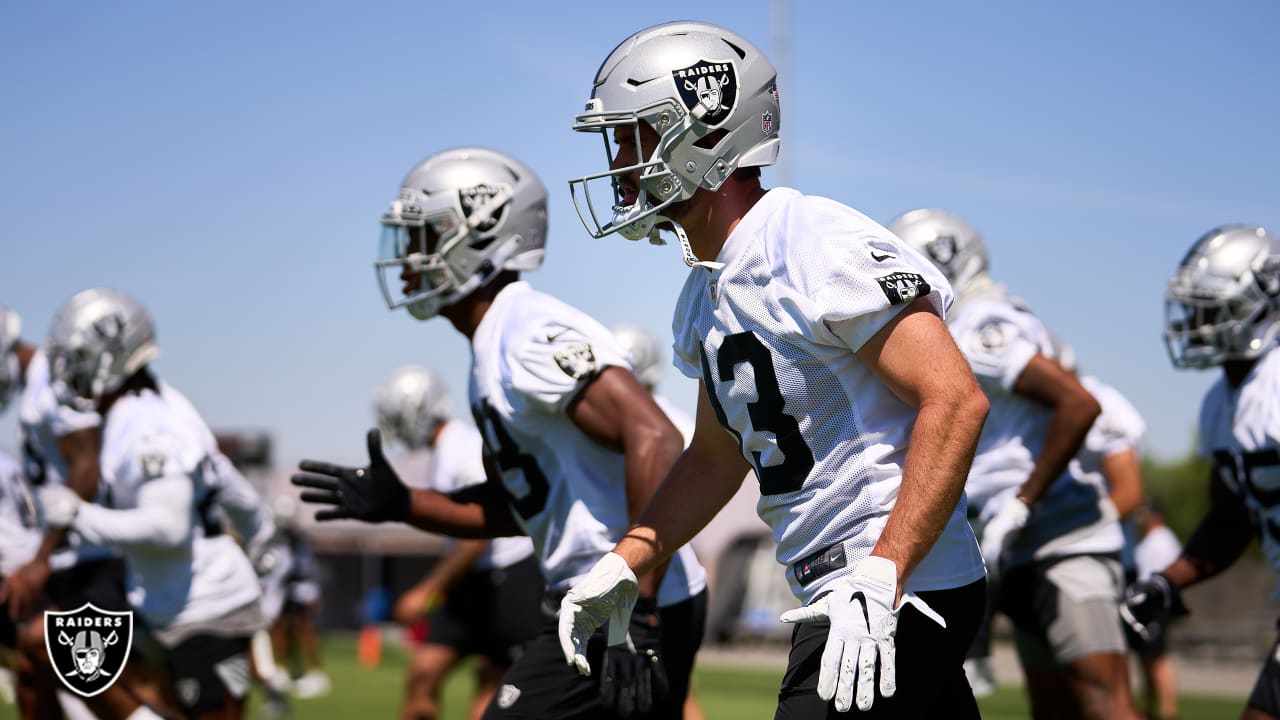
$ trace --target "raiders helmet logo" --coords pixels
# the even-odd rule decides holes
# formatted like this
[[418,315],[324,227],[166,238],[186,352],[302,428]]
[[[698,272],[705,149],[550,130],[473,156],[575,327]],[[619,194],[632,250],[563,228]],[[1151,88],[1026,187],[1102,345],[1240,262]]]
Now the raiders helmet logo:
[[133,611],[114,612],[102,610],[91,604],[87,603],[74,611],[44,611],[45,644],[48,656],[62,683],[71,691],[84,697],[93,697],[103,692],[117,680],[130,651],[133,633]]
[[700,104],[707,110],[702,119],[703,124],[713,127],[718,126],[727,119],[735,107],[738,91],[738,81],[734,64],[730,62],[716,62],[701,60],[688,67],[672,71],[673,79],[680,97],[689,111]]
[[124,318],[117,313],[113,313],[100,318],[93,323],[93,328],[95,332],[102,340],[113,341],[120,337],[123,333],[125,324]]
[[957,253],[957,243],[954,235],[939,235],[926,246],[927,253],[934,262],[943,267],[949,266],[954,259]]
[[[459,189],[459,198],[464,217],[469,219],[474,212],[485,207],[500,195],[510,198],[510,188],[502,185],[481,184],[476,186]],[[475,225],[476,230],[480,232],[489,232],[499,224],[505,216],[508,203],[504,202],[497,208],[493,208],[488,212],[488,216]]]
[[1262,292],[1270,298],[1275,298],[1280,295],[1280,257],[1271,256],[1267,258],[1254,273],[1255,279]]
[[561,370],[571,378],[577,380],[587,376],[596,370],[596,361],[591,346],[586,343],[573,343],[556,353],[554,359]]

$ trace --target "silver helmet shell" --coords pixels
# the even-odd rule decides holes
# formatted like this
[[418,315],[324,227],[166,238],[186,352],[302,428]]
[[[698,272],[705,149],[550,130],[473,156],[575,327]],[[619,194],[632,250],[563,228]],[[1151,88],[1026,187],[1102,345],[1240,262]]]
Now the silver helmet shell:
[[1178,368],[1204,368],[1235,360],[1250,360],[1258,357],[1272,345],[1280,328],[1280,238],[1257,226],[1227,225],[1211,230],[1196,241],[1169,281],[1165,302],[1165,342],[1173,365]]
[[[658,133],[659,141],[648,157],[641,157],[636,164],[570,180],[570,189],[578,214],[589,233],[598,238],[617,231],[631,241],[652,236],[663,211],[675,202],[690,199],[699,188],[716,191],[736,168],[773,165],[779,149],[780,112],[776,71],[768,59],[744,37],[710,23],[674,22],[646,28],[625,40],[607,57],[596,74],[591,97],[573,123],[573,130],[601,134],[610,166],[614,161],[609,132],[633,132],[639,153],[641,121]],[[626,205],[618,177],[637,173],[641,189],[635,202]],[[591,195],[591,185],[608,178],[612,190]]]
[[888,225],[888,229],[909,245],[924,254],[941,270],[959,297],[971,281],[988,273],[988,260],[986,244],[980,233],[970,224],[958,216],[943,210],[934,208],[922,208],[906,212],[896,218]]
[[16,392],[21,380],[21,373],[15,348],[19,340],[22,324],[20,315],[0,304],[0,412],[3,412]]
[[452,401],[445,384],[439,375],[425,367],[411,365],[398,368],[375,392],[374,407],[377,424],[384,437],[398,441],[410,449],[428,446],[435,423],[447,419],[452,405]]
[[620,324],[610,328],[631,363],[633,372],[641,383],[652,390],[661,381],[664,370],[664,354],[662,346],[656,337],[639,326],[628,324]]
[[85,411],[92,411],[102,397],[116,390],[128,379],[158,356],[154,326],[150,315],[138,301],[122,292],[104,288],[94,288],[78,292],[61,307],[54,318],[45,348],[50,365],[52,384],[60,402]]
[[391,309],[406,307],[412,316],[425,320],[483,286],[504,270],[531,271],[540,268],[545,254],[547,219],[547,195],[544,185],[528,167],[508,155],[486,148],[468,147],[439,152],[416,165],[404,179],[397,197],[381,217],[382,233],[379,256],[375,266],[384,298]]

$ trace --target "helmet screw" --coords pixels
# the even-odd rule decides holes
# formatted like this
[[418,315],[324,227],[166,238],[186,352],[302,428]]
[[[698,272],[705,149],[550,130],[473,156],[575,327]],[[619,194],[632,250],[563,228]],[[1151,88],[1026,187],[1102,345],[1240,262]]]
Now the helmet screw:
[[668,180],[664,180],[661,184],[660,189],[662,193],[669,193],[672,189],[672,183]]
[[659,115],[659,126],[665,126],[671,122],[670,113],[664,112]]
[[697,167],[696,163],[693,161],[688,161],[686,164],[686,169],[688,172],[692,172],[696,171]]

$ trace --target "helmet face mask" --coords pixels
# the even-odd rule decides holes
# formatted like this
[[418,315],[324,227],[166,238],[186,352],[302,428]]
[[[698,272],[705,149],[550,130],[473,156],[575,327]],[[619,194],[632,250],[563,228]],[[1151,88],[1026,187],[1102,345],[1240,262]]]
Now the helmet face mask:
[[[633,241],[646,237],[659,244],[653,229],[659,223],[675,221],[662,212],[674,203],[692,198],[698,189],[717,190],[737,168],[770,165],[776,160],[780,119],[775,68],[749,41],[727,30],[706,23],[678,22],[651,27],[628,38],[609,55],[596,75],[592,97],[572,124],[575,131],[601,133],[611,170],[570,180],[570,188],[578,214],[588,232],[597,238],[616,232]],[[619,135],[634,134],[637,160],[620,168],[609,146],[609,131]],[[633,203],[625,202],[619,179],[629,175],[637,178],[640,192]],[[641,132],[646,125],[659,139],[647,155],[641,152]],[[591,192],[592,183],[607,179],[612,187]],[[606,212],[603,197],[611,201]]]
[[1174,367],[1201,369],[1229,362],[1254,360],[1273,344],[1280,326],[1280,239],[1270,235],[1261,227],[1225,226],[1211,231],[1198,240],[1170,280],[1165,300],[1165,344]]
[[546,223],[546,192],[534,174],[513,158],[485,148],[461,148],[434,155],[416,166],[406,177],[397,198],[381,217],[382,235],[375,269],[383,296],[390,309],[406,308],[413,317],[425,320],[483,286],[504,270],[527,271],[540,267],[545,249]]

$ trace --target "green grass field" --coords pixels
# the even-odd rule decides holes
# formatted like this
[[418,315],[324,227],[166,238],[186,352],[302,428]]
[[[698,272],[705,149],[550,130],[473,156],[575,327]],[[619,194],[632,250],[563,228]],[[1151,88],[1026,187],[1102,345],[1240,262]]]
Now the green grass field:
[[[392,719],[397,716],[402,686],[402,673],[405,657],[398,647],[385,648],[380,666],[371,670],[357,664],[354,638],[338,635],[326,641],[325,664],[333,683],[333,693],[325,697],[306,701],[295,701],[293,717],[302,720],[373,720]],[[784,667],[770,670],[704,665],[696,669],[695,687],[709,720],[767,719],[772,717],[778,684]],[[1181,717],[1185,720],[1214,720],[1239,716],[1244,699],[1227,699],[1197,696],[1183,696]],[[1003,688],[996,695],[981,702],[983,717],[992,720],[1009,720],[1028,717],[1027,705],[1020,688]],[[463,720],[472,683],[471,674],[464,667],[451,678],[446,689],[444,720]],[[0,704],[0,720],[17,718],[13,706]],[[248,717],[261,717],[256,696]]]

